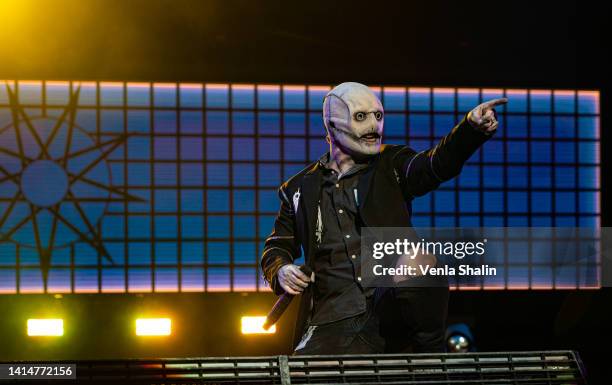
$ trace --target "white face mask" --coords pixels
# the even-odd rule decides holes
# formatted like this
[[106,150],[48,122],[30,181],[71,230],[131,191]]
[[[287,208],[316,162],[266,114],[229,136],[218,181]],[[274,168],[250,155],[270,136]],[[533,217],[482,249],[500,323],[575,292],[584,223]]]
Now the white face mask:
[[383,135],[384,111],[381,102],[371,90],[363,84],[348,81],[337,86],[326,95],[323,106],[323,118],[325,127],[332,142],[340,147],[342,151],[356,158],[374,155],[379,152]]

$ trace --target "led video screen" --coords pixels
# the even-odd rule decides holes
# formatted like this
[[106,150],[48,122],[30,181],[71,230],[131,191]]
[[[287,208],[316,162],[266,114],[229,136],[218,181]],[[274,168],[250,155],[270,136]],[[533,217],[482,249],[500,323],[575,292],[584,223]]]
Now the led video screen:
[[[321,114],[322,100],[329,86],[283,85],[102,82],[0,81],[0,293],[226,292],[270,290],[262,280],[258,261],[265,237],[269,234],[278,206],[277,187],[327,150]],[[500,130],[465,166],[460,176],[442,185],[438,190],[413,201],[414,226],[593,227],[600,226],[600,155],[599,92],[575,90],[479,89],[403,87],[374,87],[385,107],[385,143],[405,143],[419,151],[436,144],[466,113],[483,100],[505,96],[511,101],[499,110]],[[599,287],[597,276],[580,282],[570,277],[567,282],[550,283],[550,287]],[[516,283],[509,275],[504,288],[531,288],[531,282]]]

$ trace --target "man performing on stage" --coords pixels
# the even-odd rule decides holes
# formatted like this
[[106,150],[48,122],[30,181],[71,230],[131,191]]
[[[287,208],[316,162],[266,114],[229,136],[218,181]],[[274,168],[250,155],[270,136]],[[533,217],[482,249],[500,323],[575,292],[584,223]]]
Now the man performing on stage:
[[[261,262],[264,275],[276,294],[300,294],[300,307],[293,344],[296,354],[344,354],[398,352],[444,352],[444,336],[448,297],[448,287],[418,287],[372,288],[362,286],[360,268],[360,235],[362,226],[387,227],[411,227],[411,203],[413,199],[435,189],[442,183],[458,175],[467,160],[498,128],[494,107],[506,103],[508,99],[496,99],[479,105],[471,111],[432,149],[418,153],[407,146],[382,145],[384,112],[381,102],[368,87],[358,83],[341,83],[328,93],[323,102],[323,119],[330,151],[279,187],[281,205],[272,233],[266,240]],[[310,278],[292,262],[300,256],[300,250],[304,250],[306,263],[314,273]]]

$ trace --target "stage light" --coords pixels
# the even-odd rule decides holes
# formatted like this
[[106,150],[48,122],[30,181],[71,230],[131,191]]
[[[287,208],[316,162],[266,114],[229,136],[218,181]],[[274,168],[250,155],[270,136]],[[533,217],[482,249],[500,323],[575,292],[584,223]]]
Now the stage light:
[[242,334],[274,334],[276,331],[276,325],[272,325],[267,331],[262,327],[267,317],[263,316],[243,316],[241,319],[241,330]]
[[446,333],[446,337],[447,351],[451,353],[463,353],[472,351],[476,351],[473,342],[474,340],[473,335],[468,325],[463,323],[459,323],[457,324],[452,324],[447,327]]
[[28,336],[63,336],[64,332],[63,319],[27,319],[27,332]]
[[455,334],[450,336],[447,341],[448,351],[452,353],[464,353],[469,351],[469,347],[470,345],[468,339],[464,336],[459,334]]
[[136,336],[167,336],[171,334],[171,319],[167,318],[145,318],[141,319],[136,319]]

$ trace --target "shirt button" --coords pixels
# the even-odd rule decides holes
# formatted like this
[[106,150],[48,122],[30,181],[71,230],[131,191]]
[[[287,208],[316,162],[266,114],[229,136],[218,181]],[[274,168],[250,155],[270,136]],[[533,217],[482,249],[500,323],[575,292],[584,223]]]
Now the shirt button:
[[360,283],[362,279],[361,278],[361,277],[357,277],[357,279]]
[[338,183],[334,186],[337,188],[341,187],[340,186]]
[[350,234],[348,234],[344,236],[347,238],[350,238]]
[[344,210],[340,209],[337,211],[341,214],[344,212],[342,211]]
[[352,259],[356,259],[356,255],[354,253],[351,257]]

